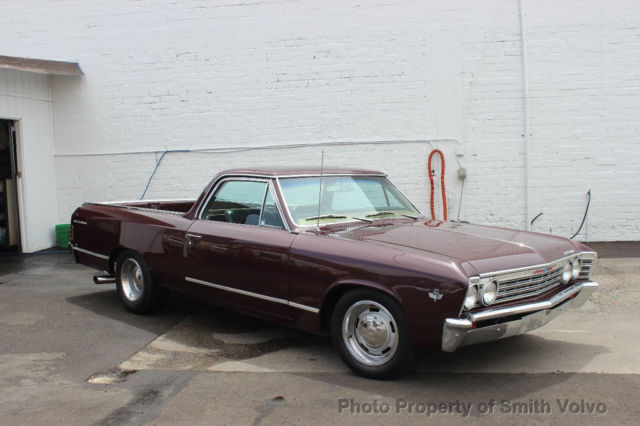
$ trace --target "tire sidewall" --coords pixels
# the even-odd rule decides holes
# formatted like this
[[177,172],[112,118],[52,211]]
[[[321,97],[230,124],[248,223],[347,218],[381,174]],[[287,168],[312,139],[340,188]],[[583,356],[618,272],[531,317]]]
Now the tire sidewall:
[[[357,374],[366,377],[376,379],[385,379],[395,377],[405,372],[412,365],[412,347],[409,334],[407,321],[401,307],[397,301],[391,297],[378,291],[364,289],[360,290],[352,290],[346,293],[338,300],[333,311],[331,322],[331,333],[334,345],[342,359],[349,368]],[[344,341],[342,333],[342,323],[347,310],[355,303],[364,300],[372,300],[384,306],[392,315],[398,331],[398,347],[393,357],[383,365],[377,366],[370,366],[362,363],[353,357]]]

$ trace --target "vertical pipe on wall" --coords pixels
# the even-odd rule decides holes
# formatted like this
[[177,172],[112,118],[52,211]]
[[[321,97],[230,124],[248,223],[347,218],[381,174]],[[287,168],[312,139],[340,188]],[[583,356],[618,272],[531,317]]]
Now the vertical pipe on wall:
[[522,80],[523,88],[524,143],[524,164],[525,210],[525,229],[530,231],[530,184],[529,179],[530,175],[529,142],[529,96],[528,79],[527,46],[524,0],[519,0],[520,29],[521,41],[522,71],[523,76]]

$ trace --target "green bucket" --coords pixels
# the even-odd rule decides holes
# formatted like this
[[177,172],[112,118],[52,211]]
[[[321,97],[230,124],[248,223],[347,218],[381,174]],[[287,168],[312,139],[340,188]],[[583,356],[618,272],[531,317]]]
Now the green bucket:
[[63,248],[68,248],[70,233],[70,224],[59,224],[55,226],[56,238],[56,243],[58,247]]

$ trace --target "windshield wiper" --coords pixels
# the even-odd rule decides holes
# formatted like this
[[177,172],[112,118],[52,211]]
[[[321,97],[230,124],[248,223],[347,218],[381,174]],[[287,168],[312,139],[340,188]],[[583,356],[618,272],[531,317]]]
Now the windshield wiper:
[[373,223],[373,220],[357,217],[352,217],[352,218],[357,220],[362,221],[369,223]]
[[309,220],[328,219],[345,219],[348,217],[343,215],[328,214],[324,214],[324,215],[309,217],[308,217],[303,220]]
[[374,217],[388,215],[393,214],[405,217],[416,220],[419,217],[410,215],[399,213],[387,211],[382,211],[371,214],[364,216],[367,217]]
[[400,214],[401,216],[416,220],[419,218],[416,216],[409,215],[405,214]]
[[380,216],[393,214],[397,214],[398,213],[387,211],[380,211],[378,212],[366,215],[365,217],[375,217]]

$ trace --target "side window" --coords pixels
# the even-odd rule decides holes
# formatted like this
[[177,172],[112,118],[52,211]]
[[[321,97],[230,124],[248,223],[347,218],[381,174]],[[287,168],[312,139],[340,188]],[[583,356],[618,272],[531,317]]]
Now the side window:
[[230,180],[224,182],[218,189],[205,208],[203,212],[202,218],[206,220],[252,225],[258,225],[262,204],[267,186],[267,182],[249,181],[236,181]]
[[269,190],[265,199],[264,208],[262,215],[261,226],[273,227],[275,228],[284,229],[284,225],[275,203],[274,199],[270,190]]

